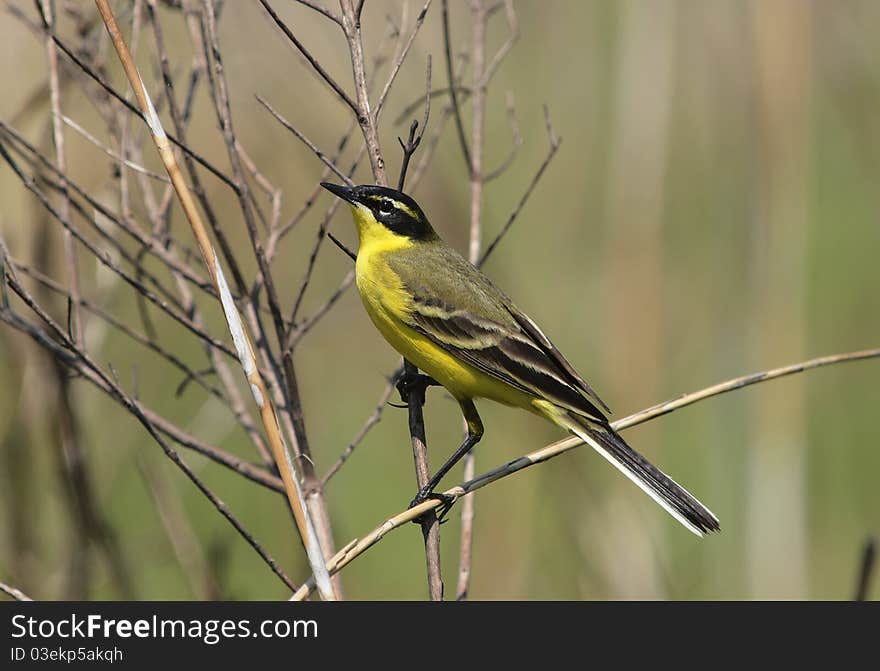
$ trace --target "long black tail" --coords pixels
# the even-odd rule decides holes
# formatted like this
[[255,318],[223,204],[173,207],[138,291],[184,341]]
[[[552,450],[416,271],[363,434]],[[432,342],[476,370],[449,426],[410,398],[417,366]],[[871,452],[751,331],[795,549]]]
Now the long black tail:
[[565,416],[572,421],[568,428],[586,442],[628,477],[687,528],[699,536],[703,534],[720,530],[720,525],[715,515],[683,488],[628,445],[610,426],[598,424],[570,412]]

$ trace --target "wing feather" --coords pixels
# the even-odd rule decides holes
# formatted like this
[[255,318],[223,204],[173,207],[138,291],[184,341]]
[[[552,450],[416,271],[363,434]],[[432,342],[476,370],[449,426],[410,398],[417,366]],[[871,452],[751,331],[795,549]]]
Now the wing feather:
[[417,250],[387,256],[387,262],[398,276],[412,299],[404,320],[440,347],[478,369],[524,392],[547,400],[601,423],[607,422],[601,408],[610,413],[607,406],[533,321],[517,308],[509,298],[482,273],[451,248],[419,246]]
[[555,404],[604,422],[605,416],[585,395],[582,387],[572,384],[572,377],[528,331],[521,330],[516,321],[501,323],[475,316],[469,312],[438,304],[437,299],[424,300],[415,292],[410,317],[410,325],[445,350],[480,370],[526,393],[545,398]]
[[530,335],[534,341],[540,345],[542,349],[565,374],[569,382],[582,391],[593,400],[597,402],[606,412],[611,413],[610,409],[581,375],[576,370],[530,318],[515,307],[511,305],[507,307],[513,317],[524,331]]

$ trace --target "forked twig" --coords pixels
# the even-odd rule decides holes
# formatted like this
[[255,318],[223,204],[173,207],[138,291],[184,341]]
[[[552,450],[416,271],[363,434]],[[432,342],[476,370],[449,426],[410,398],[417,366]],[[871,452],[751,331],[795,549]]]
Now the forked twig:
[[245,330],[229,290],[224,274],[188,187],[181,173],[169,141],[129,52],[115,18],[107,0],[95,0],[98,8],[130,83],[144,114],[152,136],[177,193],[221,300],[225,317],[246,377],[249,383],[285,486],[294,516],[322,597],[326,600],[334,600],[335,596],[328,574],[315,529],[308,512],[293,461],[282,436],[271,397],[256,363],[253,346]]

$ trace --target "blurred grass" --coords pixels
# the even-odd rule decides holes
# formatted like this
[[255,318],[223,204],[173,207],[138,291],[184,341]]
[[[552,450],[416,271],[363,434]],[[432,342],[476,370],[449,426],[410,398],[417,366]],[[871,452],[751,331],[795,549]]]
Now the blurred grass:
[[[509,150],[504,94],[513,90],[525,143],[513,167],[485,192],[484,226],[489,237],[501,226],[547,150],[541,105],[546,102],[563,147],[519,220],[487,265],[487,272],[533,316],[620,415],[728,377],[816,355],[878,345],[880,335],[877,178],[880,159],[880,57],[873,45],[880,26],[880,6],[871,2],[812,3],[564,2],[517,2],[522,37],[492,83],[488,102],[487,165],[497,165]],[[858,550],[867,534],[880,532],[880,456],[877,451],[878,362],[869,362],[801,375],[711,400],[630,431],[627,438],[708,504],[723,522],[721,535],[698,542],[592,453],[578,451],[487,488],[478,494],[472,598],[848,598],[855,585]],[[137,468],[138,455],[162,469],[176,491],[199,542],[223,578],[221,597],[248,599],[285,597],[282,586],[130,417],[85,384],[75,385],[86,454],[100,503],[119,537],[141,598],[200,598],[189,589]],[[37,598],[60,598],[71,526],[53,454],[57,433],[39,406],[41,356],[20,334],[0,328],[0,491],[0,576]],[[269,179],[284,190],[283,217],[293,214],[320,174],[321,166],[254,101],[258,92],[323,147],[332,147],[349,121],[346,111],[299,61],[261,13],[251,3],[228,3],[219,28],[239,139]],[[397,357],[373,330],[351,290],[296,351],[307,427],[319,473],[329,467],[371,412]],[[337,543],[343,544],[403,507],[415,491],[405,412],[390,408],[327,490]],[[205,439],[251,459],[243,434],[192,385],[179,400],[172,396],[180,375],[90,318],[87,341],[96,361],[111,361],[130,390],[135,367],[141,400]],[[297,581],[305,578],[305,563],[283,500],[192,454],[183,455]],[[778,12],[803,15],[804,57],[792,65],[804,88],[781,82],[769,94],[805,91],[785,104],[804,119],[792,147],[761,134],[758,32],[785,36]],[[423,598],[426,592],[420,531],[415,525],[391,534],[342,574],[350,598]],[[451,124],[428,175],[415,194],[441,235],[463,250],[467,236],[467,180]],[[16,76],[0,78],[0,116],[8,122],[47,81],[43,45],[6,13],[0,15],[3,61],[15,64]],[[487,436],[476,452],[480,472],[555,439],[559,433],[533,417],[483,403]],[[399,161],[392,118],[422,92],[425,54],[433,54],[435,86],[444,85],[439,7],[433,7],[389,102],[381,135],[392,175]],[[16,258],[31,258],[32,233],[43,214],[9,169],[0,172],[0,227]],[[324,207],[320,204],[283,243],[274,271],[286,305],[292,305]],[[350,71],[341,36],[308,10],[278,3],[333,75],[348,83]],[[431,390],[426,412],[431,462],[438,465],[460,439],[460,419],[443,391]],[[67,131],[70,175],[113,204],[113,180],[97,150]],[[132,295],[84,258],[84,293],[135,325],[139,319]],[[325,244],[303,309],[306,315],[322,303],[351,265],[343,254]],[[227,163],[212,111],[202,90],[189,137],[191,144],[222,167]],[[209,191],[237,248],[249,249],[234,199],[213,179]],[[790,230],[803,244],[802,263],[793,275],[779,257],[790,251],[784,234],[769,255],[755,245],[758,225],[770,236]],[[65,91],[64,111],[91,131],[101,134],[101,123],[75,83]],[[768,166],[803,156],[803,180],[793,196],[768,177]],[[48,147],[48,107],[36,103],[16,124],[31,139]],[[456,576],[458,523],[455,515],[442,529],[444,574],[449,592]],[[167,37],[182,73],[190,62],[189,40],[174,16],[164,13]],[[369,0],[364,11],[367,40],[380,34],[398,3]],[[164,343],[198,361],[199,347],[166,319],[155,318]],[[118,598],[98,553],[90,553],[96,577],[89,598]],[[644,178],[645,127],[665,142],[655,173]],[[758,500],[753,457],[780,454]],[[761,203],[784,198],[797,214],[784,222],[762,214]],[[464,6],[451,2],[455,45],[470,39]],[[667,31],[658,55],[646,48],[638,26]],[[144,32],[138,58],[145,73],[153,73],[153,40]],[[332,229],[353,247],[356,239],[346,212],[338,213]],[[213,333],[224,334],[218,306],[199,298]],[[771,348],[769,337],[801,344],[798,352]],[[775,577],[791,564],[803,570],[782,586]],[[639,196],[651,188],[650,178],[659,190],[648,208]],[[123,80],[112,58],[107,64],[119,91]],[[496,45],[504,38],[501,19],[489,34]],[[183,240],[188,234],[177,211],[172,224]],[[665,91],[656,89],[659,67],[667,67]],[[46,272],[63,278],[57,256]],[[779,38],[780,59],[792,56]],[[798,398],[798,413],[785,411]]]

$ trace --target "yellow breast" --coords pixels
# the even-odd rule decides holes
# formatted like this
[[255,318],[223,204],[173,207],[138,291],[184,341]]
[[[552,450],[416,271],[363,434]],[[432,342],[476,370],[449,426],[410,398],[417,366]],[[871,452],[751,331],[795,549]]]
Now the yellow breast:
[[488,398],[509,405],[529,407],[532,399],[506,384],[488,375],[450,354],[423,335],[407,325],[406,317],[410,309],[411,300],[404,288],[400,278],[385,261],[385,255],[412,245],[411,241],[399,236],[394,236],[361,244],[356,263],[356,282],[365,308],[373,323],[391,346],[421,370],[441,384],[457,399]]

